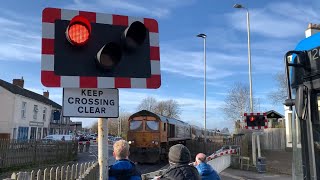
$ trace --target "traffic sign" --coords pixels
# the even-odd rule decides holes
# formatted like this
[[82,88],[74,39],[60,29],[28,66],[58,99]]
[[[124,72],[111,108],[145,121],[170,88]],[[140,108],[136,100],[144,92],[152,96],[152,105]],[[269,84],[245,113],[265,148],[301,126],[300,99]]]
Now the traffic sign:
[[161,83],[158,24],[156,20],[148,18],[131,17],[121,15],[107,14],[54,8],[44,8],[42,15],[42,47],[41,70],[41,81],[44,86],[49,87],[80,88],[148,88],[155,89],[160,87]]
[[115,118],[119,116],[119,96],[118,89],[101,89],[69,88],[63,88],[63,116],[72,117],[99,117],[97,118],[106,117]]

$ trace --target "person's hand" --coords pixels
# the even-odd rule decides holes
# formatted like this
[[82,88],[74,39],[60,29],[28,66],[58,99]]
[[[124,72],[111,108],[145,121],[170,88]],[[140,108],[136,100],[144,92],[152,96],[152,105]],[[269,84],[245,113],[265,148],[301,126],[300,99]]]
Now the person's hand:
[[156,176],[152,179],[155,180],[160,180],[160,177],[162,176]]

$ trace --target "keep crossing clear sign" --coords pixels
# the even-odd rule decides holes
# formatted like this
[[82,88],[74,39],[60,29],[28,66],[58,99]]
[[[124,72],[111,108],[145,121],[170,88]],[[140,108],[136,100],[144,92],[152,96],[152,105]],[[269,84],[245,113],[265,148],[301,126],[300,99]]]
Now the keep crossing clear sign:
[[95,89],[87,88],[89,89],[81,88],[63,88],[63,116],[72,117],[102,117],[113,118],[119,116],[119,94],[118,89]]

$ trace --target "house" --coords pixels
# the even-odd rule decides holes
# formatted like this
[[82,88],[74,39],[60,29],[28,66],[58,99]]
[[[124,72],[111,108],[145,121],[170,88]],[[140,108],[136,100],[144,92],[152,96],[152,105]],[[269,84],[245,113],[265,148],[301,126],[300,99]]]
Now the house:
[[29,140],[41,139],[49,134],[61,133],[65,134],[68,133],[67,124],[71,122],[69,118],[61,118],[61,113],[62,106],[49,99],[49,91],[45,92],[41,95],[26,89],[24,89],[24,82],[23,78],[21,79],[14,79],[12,83],[10,83],[0,79],[0,138],[10,139]]
[[71,129],[72,133],[76,134],[77,133],[81,133],[82,131],[82,122],[71,122],[70,127],[70,131]]
[[284,116],[281,114],[273,110],[269,110],[271,111],[267,111],[266,113],[268,121],[268,128],[283,128],[285,127]]

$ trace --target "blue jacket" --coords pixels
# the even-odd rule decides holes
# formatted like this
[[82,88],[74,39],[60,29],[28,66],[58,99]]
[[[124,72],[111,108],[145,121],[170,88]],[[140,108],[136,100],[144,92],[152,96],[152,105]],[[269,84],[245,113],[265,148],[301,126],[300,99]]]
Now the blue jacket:
[[220,178],[218,174],[211,166],[206,163],[201,163],[195,167],[197,168],[197,169],[200,175],[202,180],[220,180]]
[[136,167],[134,163],[126,159],[121,159],[123,160],[117,160],[114,164],[109,167],[109,180],[141,180],[141,174],[136,168]]

